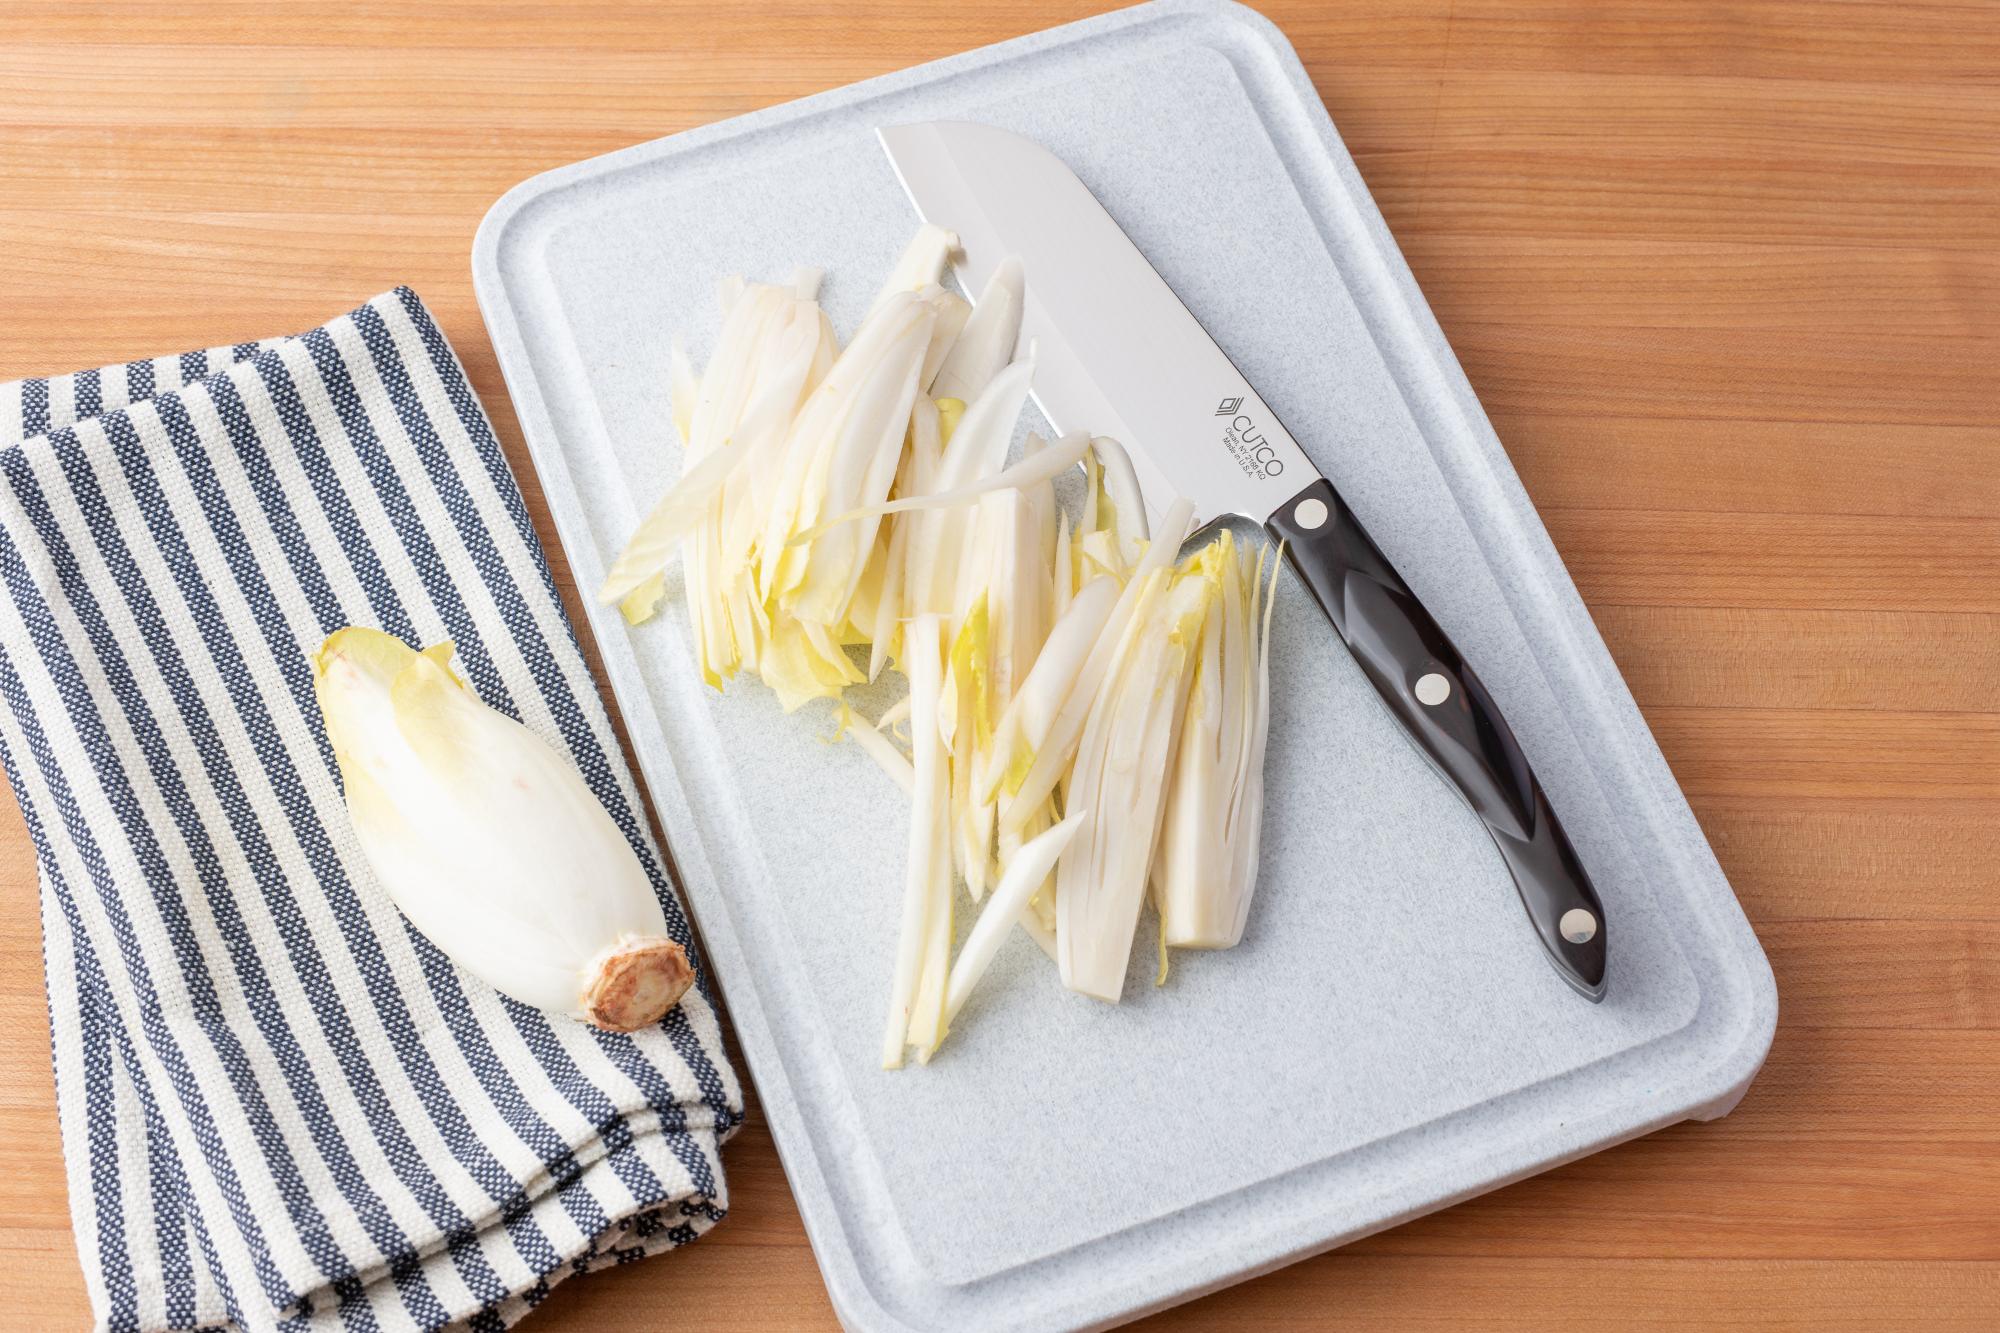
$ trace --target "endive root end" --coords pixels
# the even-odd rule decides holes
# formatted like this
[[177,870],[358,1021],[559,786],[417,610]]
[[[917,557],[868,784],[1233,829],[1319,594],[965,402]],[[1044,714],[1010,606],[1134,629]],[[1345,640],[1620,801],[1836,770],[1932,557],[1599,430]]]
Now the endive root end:
[[634,1032],[657,1023],[691,986],[694,973],[680,944],[664,937],[650,937],[624,943],[603,956],[583,993],[583,1012],[593,1025],[612,1032]]

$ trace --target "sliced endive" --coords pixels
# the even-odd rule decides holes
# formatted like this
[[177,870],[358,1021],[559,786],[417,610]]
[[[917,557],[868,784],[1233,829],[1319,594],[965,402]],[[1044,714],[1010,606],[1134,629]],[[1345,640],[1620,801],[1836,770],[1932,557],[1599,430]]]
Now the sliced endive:
[[[1266,709],[1269,586],[1227,533],[1176,563],[1193,507],[1177,501],[1151,532],[1133,461],[1117,441],[1080,434],[1012,449],[1036,371],[1036,346],[1020,347],[1025,275],[1013,259],[999,266],[974,309],[939,285],[955,237],[928,225],[909,244],[845,348],[816,304],[818,273],[803,270],[788,288],[724,280],[722,337],[700,376],[676,348],[670,367],[675,424],[687,448],[682,480],[641,527],[603,590],[636,624],[662,600],[667,558],[682,558],[695,654],[704,678],[718,686],[742,669],[756,673],[787,709],[829,698],[839,726],[912,799],[912,823],[880,1061],[928,1060],[1016,923],[1054,960],[1071,989],[1116,1000],[1148,887],[1160,915],[1161,978],[1169,946],[1223,948],[1239,939],[1256,875]],[[871,726],[842,701],[847,687],[895,668],[911,688]],[[1087,476],[1081,513],[1060,510],[1054,481],[1081,461]],[[983,910],[953,958],[958,883]]]
[[1074,680],[1064,689],[1051,692],[1065,695],[1024,775],[1010,793],[1000,816],[1000,829],[1019,831],[1047,800],[1069,770],[1091,709],[1095,706],[1103,683],[1110,671],[1151,575],[1168,569],[1192,515],[1192,504],[1179,499],[1164,516],[1160,539],[1149,544],[1133,574],[1109,612],[1088,655],[1080,661]]
[[377,879],[411,924],[462,968],[524,1005],[581,1018],[610,1031],[633,1031],[657,1022],[688,988],[693,974],[682,948],[667,936],[663,909],[632,847],[571,763],[524,726],[480,702],[451,670],[449,642],[419,652],[380,630],[352,626],[330,635],[314,658],[315,692],[338,764],[357,840]]
[[934,397],[973,401],[1014,357],[1024,306],[1024,268],[1017,258],[1009,257],[995,270],[934,379],[931,388]]
[[1268,648],[1272,589],[1262,578],[1268,553],[1260,550],[1255,565],[1243,558],[1232,533],[1225,529],[1192,563],[1213,581],[1217,594],[1203,625],[1153,873],[1153,884],[1165,946],[1211,949],[1230,948],[1241,940],[1256,883],[1263,789],[1263,764],[1268,732]]
[[1065,810],[1083,820],[1075,841],[1064,855],[1057,873],[1057,954],[1064,985],[1081,993],[1115,1003],[1120,997],[1164,805],[1167,775],[1172,772],[1193,654],[1213,590],[1213,579],[1156,568],[1139,577],[1134,612],[1092,700],[1066,788]]
[[942,625],[938,616],[925,614],[907,626],[906,643],[911,676],[911,711],[913,807],[904,892],[890,1002],[879,1058],[884,1068],[900,1067],[907,1046],[916,1045],[924,1061],[943,1038],[947,1023],[945,1007],[951,933],[951,876],[947,758],[938,725],[938,706],[942,683]]

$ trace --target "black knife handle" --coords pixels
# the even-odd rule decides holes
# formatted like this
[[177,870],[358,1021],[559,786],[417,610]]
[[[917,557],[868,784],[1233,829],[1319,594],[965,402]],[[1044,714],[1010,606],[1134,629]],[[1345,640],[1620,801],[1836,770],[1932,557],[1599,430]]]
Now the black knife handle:
[[1600,900],[1501,712],[1475,674],[1329,483],[1321,478],[1295,496],[1270,517],[1267,531],[1284,542],[1293,564],[1381,697],[1438,771],[1457,788],[1484,823],[1514,877],[1520,899],[1558,973],[1577,991],[1595,1003],[1605,994],[1607,924]]

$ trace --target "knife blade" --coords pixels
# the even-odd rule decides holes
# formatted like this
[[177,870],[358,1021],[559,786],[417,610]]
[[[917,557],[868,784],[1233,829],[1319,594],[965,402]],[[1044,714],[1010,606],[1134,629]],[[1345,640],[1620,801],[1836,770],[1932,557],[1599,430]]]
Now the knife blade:
[[1118,439],[1131,453],[1148,509],[1156,519],[1176,495],[1190,500],[1202,522],[1233,515],[1261,523],[1278,542],[1383,701],[1433,767],[1478,814],[1512,874],[1522,905],[1555,971],[1581,996],[1598,1002],[1607,989],[1608,925],[1599,896],[1497,705],[1448,637],[1267,404],[1074,172],[1046,148],[1011,131],[969,122],[930,122],[877,129],[888,158],[922,219],[957,232],[962,246],[954,267],[969,292],[977,293],[1004,258],[1018,256],[1028,276],[1020,339],[1038,349],[1033,396],[1057,433],[1084,430]]

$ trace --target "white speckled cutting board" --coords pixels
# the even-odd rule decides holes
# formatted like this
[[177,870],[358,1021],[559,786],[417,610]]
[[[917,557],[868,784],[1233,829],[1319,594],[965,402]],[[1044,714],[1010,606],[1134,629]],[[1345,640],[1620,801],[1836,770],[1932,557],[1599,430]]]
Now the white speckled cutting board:
[[1673,1122],[1727,1111],[1763,1061],[1777,1012],[1770,970],[1640,715],[1294,53],[1274,26],[1236,5],[1168,2],[1109,15],[588,161],[529,180],[494,206],[474,248],[478,293],[572,568],[589,589],[677,468],[664,366],[677,329],[701,361],[717,329],[712,284],[726,272],[780,280],[802,263],[829,269],[823,300],[849,332],[917,221],[872,133],[878,124],[938,118],[982,119],[1038,138],[1072,165],[1290,426],[1482,675],[1503,707],[1598,885],[1613,924],[1609,998],[1596,1007],[1573,995],[1541,956],[1504,868],[1474,818],[1420,760],[1290,575],[1278,603],[1262,881],[1244,944],[1226,954],[1178,954],[1169,984],[1155,990],[1145,947],[1118,1008],[1068,995],[1026,937],[1011,940],[934,1064],[886,1074],[876,1064],[902,881],[907,801],[853,746],[827,746],[828,713],[785,715],[754,681],[717,694],[698,683],[679,609],[635,630],[600,606],[591,621],[837,1309],[855,1329],[1042,1329],[1115,1323]]

